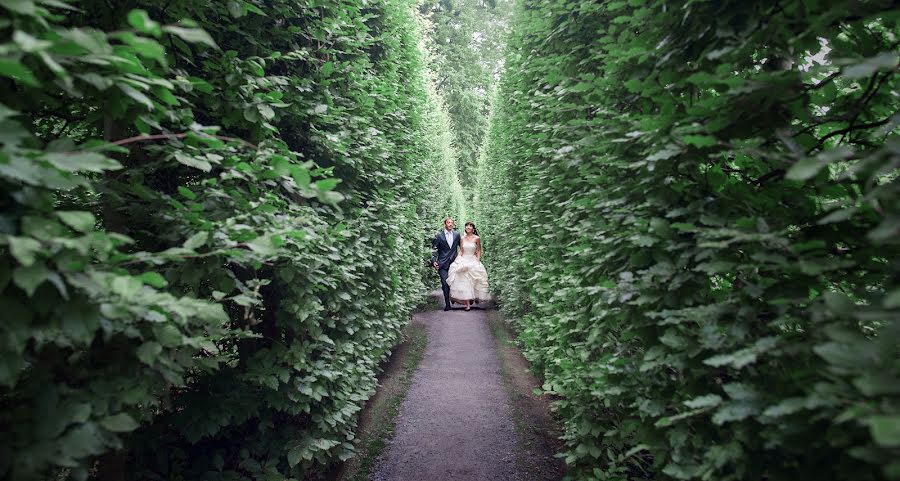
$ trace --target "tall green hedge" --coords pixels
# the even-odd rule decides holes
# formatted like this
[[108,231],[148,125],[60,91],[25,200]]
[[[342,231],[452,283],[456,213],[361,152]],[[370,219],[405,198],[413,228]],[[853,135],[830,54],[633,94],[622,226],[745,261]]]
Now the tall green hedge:
[[[450,216],[458,221],[467,218],[466,195],[460,179],[459,156],[453,137],[453,126],[445,102],[435,88],[430,68],[427,73],[426,89],[428,105],[433,106],[426,113],[427,117],[425,123],[427,127],[424,133],[427,137],[427,141],[421,144],[427,148],[421,155],[429,160],[424,163],[428,168],[422,181],[423,185],[429,186],[429,190],[423,193],[420,204],[421,211],[420,218],[428,219],[422,236],[428,242],[427,247],[431,248],[430,241],[435,232],[439,230],[445,217]],[[427,271],[428,277],[433,281],[437,278],[432,271]],[[433,66],[429,58],[426,63]],[[422,48],[426,53],[428,48]]]
[[[423,20],[423,36],[426,43],[426,49],[431,55],[429,59],[430,70],[435,74],[435,89],[446,100],[447,112],[453,127],[451,134],[454,138],[460,180],[464,186],[475,186],[477,160],[488,125],[488,116],[491,109],[490,100],[495,84],[495,77],[502,62],[502,44],[504,40],[508,14],[514,0],[419,0],[416,6]],[[466,199],[471,199],[475,189],[466,189]]]
[[480,177],[477,210],[493,283],[508,313],[519,322],[528,356],[546,378],[545,390],[558,394],[572,479],[835,480],[900,480],[900,205],[898,115],[898,13],[893,3],[884,1],[616,1],[524,0],[517,12]]
[[422,291],[421,273],[428,255],[421,233],[435,229],[441,213],[423,199],[430,194],[449,208],[451,193],[437,188],[456,181],[455,171],[442,176],[440,105],[429,91],[412,5],[405,0],[353,1],[172,0],[84,1],[71,5],[55,0],[15,0],[0,3],[0,143],[0,312],[0,479],[19,480],[96,476],[105,479],[314,479],[330,464],[351,455],[357,411],[374,390],[376,367],[395,343]]

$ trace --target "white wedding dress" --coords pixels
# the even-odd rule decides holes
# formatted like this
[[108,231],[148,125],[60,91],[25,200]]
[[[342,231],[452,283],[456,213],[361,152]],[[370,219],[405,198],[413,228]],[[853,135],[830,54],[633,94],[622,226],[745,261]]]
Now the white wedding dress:
[[450,297],[455,302],[463,302],[467,300],[476,300],[481,301],[490,299],[487,274],[486,270],[475,254],[477,246],[475,241],[467,241],[464,237],[461,242],[462,250],[462,255],[457,257],[451,265],[448,271],[447,283],[450,287]]

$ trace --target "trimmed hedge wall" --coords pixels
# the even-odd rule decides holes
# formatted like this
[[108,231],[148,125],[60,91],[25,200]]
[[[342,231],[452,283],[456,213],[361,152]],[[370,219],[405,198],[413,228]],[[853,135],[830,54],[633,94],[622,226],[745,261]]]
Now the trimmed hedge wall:
[[107,2],[88,0],[73,6],[50,0],[18,0],[0,5],[4,49],[0,63],[0,187],[0,311],[0,477],[14,481],[55,477],[119,479],[314,479],[336,461],[351,456],[357,412],[375,389],[375,371],[397,340],[423,290],[421,273],[428,254],[421,235],[437,228],[452,199],[423,200],[457,179],[443,165],[440,117],[443,107],[429,92],[412,4],[405,1],[127,1],[112,9]]
[[556,405],[564,421],[570,479],[837,480],[900,479],[900,234],[897,43],[898,9],[883,1],[700,2],[524,0],[517,11],[480,176],[477,210],[492,279],[508,314],[518,322],[527,355],[546,380],[545,390],[563,397]]

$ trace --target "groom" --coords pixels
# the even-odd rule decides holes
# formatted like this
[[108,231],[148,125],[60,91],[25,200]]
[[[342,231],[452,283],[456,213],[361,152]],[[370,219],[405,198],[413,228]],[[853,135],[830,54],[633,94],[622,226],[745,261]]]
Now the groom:
[[436,234],[432,242],[432,263],[434,268],[437,269],[440,277],[445,303],[444,311],[449,311],[451,307],[450,300],[450,288],[447,282],[448,272],[450,265],[456,258],[460,240],[459,234],[454,231],[454,220],[448,217],[444,219],[444,229]]

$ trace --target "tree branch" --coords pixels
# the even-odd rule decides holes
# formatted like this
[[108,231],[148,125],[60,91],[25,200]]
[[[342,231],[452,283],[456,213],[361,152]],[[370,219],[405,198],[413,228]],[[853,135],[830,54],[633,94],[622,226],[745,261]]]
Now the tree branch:
[[811,91],[819,89],[831,82],[842,73],[839,69],[838,71],[834,72],[818,83],[811,85],[806,88],[806,91]]
[[786,170],[780,169],[776,169],[752,181],[752,183],[758,186],[767,181],[773,178],[776,178],[784,175]]
[[819,140],[817,144],[807,151],[807,155],[819,148],[829,139],[836,136],[846,134],[854,131],[867,129],[885,125],[890,121],[892,117],[888,117],[883,120],[866,124],[852,125],[846,128],[835,131],[828,134]]

